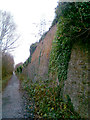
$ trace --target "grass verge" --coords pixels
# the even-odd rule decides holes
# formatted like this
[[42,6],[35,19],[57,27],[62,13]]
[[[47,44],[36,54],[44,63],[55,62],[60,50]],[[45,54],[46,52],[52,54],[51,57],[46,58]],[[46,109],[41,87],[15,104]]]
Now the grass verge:
[[8,82],[11,78],[12,74],[10,74],[2,78],[2,92],[4,90],[8,83]]

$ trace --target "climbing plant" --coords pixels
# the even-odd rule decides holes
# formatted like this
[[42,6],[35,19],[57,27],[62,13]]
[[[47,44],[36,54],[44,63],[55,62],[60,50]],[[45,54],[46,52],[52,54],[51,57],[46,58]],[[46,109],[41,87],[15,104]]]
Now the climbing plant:
[[42,50],[40,51],[39,60],[39,64],[40,66],[40,62],[41,54]]
[[52,50],[50,55],[49,68],[50,73],[54,74],[55,72],[57,75],[60,83],[60,81],[62,81],[66,80],[67,76],[68,63],[69,63],[71,52],[72,47],[75,42],[79,41],[88,45],[90,32],[89,15],[89,5],[90,3],[84,2],[85,3],[81,3],[77,2],[79,3],[63,3],[62,5],[60,2],[56,10],[57,15],[55,16],[58,16],[57,30],[54,41],[53,40]]
[[[72,47],[75,42],[79,41],[88,45],[89,37],[89,29],[90,31],[88,20],[89,22],[89,3],[62,3],[64,4],[59,3],[57,8],[56,11],[57,16],[56,14],[57,19],[55,18],[57,21],[57,30],[54,41],[53,40],[52,48],[50,56],[49,67],[49,72],[53,75],[54,73],[58,76],[59,82],[62,82],[62,86],[60,83],[61,86],[57,86],[56,82],[52,80],[43,81],[31,82],[30,84],[29,78],[26,82],[26,79],[23,79],[23,85],[22,83],[23,88],[27,91],[29,97],[32,98],[35,102],[35,109],[34,113],[36,118],[42,118],[49,119],[47,118],[57,119],[64,118],[62,119],[68,118],[68,119],[72,118],[76,119],[80,119],[80,117],[74,110],[73,105],[69,96],[70,95],[65,96],[67,97],[67,102],[64,102],[62,98],[58,96],[65,80],[67,79],[67,74],[68,64],[70,59],[71,51]],[[41,52],[40,50],[39,61],[39,65],[40,63],[41,56]],[[29,109],[32,109],[30,108],[32,107],[28,106]]]

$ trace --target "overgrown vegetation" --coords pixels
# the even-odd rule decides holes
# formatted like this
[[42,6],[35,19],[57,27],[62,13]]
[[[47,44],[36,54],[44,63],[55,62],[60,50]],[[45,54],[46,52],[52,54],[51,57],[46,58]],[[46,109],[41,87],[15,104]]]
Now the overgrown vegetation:
[[40,66],[40,62],[41,54],[42,50],[40,51],[39,60],[39,64]]
[[22,68],[25,67],[27,67],[30,62],[31,64],[31,57],[33,56],[30,55],[27,60],[23,63]]
[[34,52],[37,46],[38,42],[34,43],[30,46],[30,55],[31,57]]
[[[29,97],[30,97],[34,98],[35,104],[35,117],[38,118],[49,118],[56,119],[60,118],[64,119],[66,118],[71,119],[69,118],[79,119],[80,117],[74,110],[72,103],[68,94],[66,97],[67,101],[63,101],[61,93],[61,89],[63,88],[64,84],[64,82],[67,78],[67,72],[69,60],[70,60],[71,50],[74,43],[79,41],[80,43],[84,43],[87,49],[88,47],[88,46],[90,30],[88,20],[89,22],[89,5],[90,3],[85,3],[87,2],[82,3],[76,2],[78,3],[59,3],[56,9],[56,17],[52,24],[53,25],[57,23],[57,30],[54,41],[53,42],[52,49],[50,57],[49,66],[49,73],[53,74],[52,75],[52,77],[55,73],[56,75],[57,76],[59,81],[59,85],[58,86],[55,80],[39,81],[35,83],[34,83],[28,79],[27,82],[24,78],[24,80],[22,80],[23,87],[28,93]],[[40,55],[39,57],[39,64],[40,62]]]
[[78,41],[83,43],[87,45],[85,46],[88,47],[89,38],[89,34],[90,28],[88,27],[90,27],[88,22],[89,18],[89,5],[90,3],[59,3],[59,4],[56,10],[56,16],[55,21],[56,19],[58,20],[57,29],[56,35],[54,40],[53,42],[52,49],[50,57],[50,61],[49,68],[51,69],[49,69],[52,74],[52,76],[55,72],[57,75],[60,83],[61,82],[62,84],[62,85],[60,84],[60,88],[63,88],[64,82],[67,78],[67,75],[68,63],[70,59],[71,51],[73,44]]
[[16,48],[15,43],[18,39],[19,36],[17,35],[16,30],[16,25],[13,19],[13,17],[10,13],[6,11],[0,10],[0,54],[2,54],[2,88],[4,89],[6,86],[8,82],[8,81],[12,75],[14,68],[14,61],[13,56],[9,53]]
[[8,81],[11,77],[13,73],[14,67],[14,61],[12,56],[8,53],[3,53],[2,56],[2,88],[4,89],[6,86],[8,82]]
[[[60,97],[59,98],[57,93],[58,89],[58,88],[55,82],[51,80],[46,81],[42,82],[44,81],[39,81],[35,83],[29,81],[29,78],[26,82],[25,79],[23,79],[22,85],[24,89],[25,90],[26,90],[30,98],[33,98],[34,100],[35,105],[34,106],[34,112],[35,118],[45,118],[49,119],[49,118],[53,119],[64,118],[62,119],[68,118],[72,118],[76,119],[75,118],[79,119],[80,117],[74,110],[73,106],[69,97],[70,96],[67,96],[67,100],[66,104]],[[27,107],[30,109],[32,109],[29,106]]]

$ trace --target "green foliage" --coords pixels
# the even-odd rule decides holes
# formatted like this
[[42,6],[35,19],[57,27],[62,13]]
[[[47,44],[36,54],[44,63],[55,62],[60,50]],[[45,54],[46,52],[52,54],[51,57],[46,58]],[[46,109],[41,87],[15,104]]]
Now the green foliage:
[[[59,81],[63,81],[63,83],[65,79],[66,81],[67,75],[68,63],[69,63],[71,52],[72,47],[74,43],[79,41],[83,43],[88,45],[89,39],[89,32],[90,28],[89,23],[89,5],[90,3],[81,3],[77,2],[79,3],[59,3],[59,4],[56,10],[56,16],[58,16],[57,30],[55,38],[53,42],[52,49],[50,57],[49,67],[49,71],[53,74],[56,73],[58,77]],[[63,87],[63,86],[64,85],[60,86]]]
[[35,109],[34,113],[37,119],[38,118],[50,118],[54,119],[63,118],[63,119],[68,118],[72,118],[77,119],[75,118],[79,119],[80,117],[74,110],[73,108],[72,110],[73,105],[71,103],[69,99],[68,99],[66,103],[59,97],[58,97],[57,93],[58,89],[57,85],[55,85],[55,82],[49,80],[44,82],[40,81],[35,83],[31,83],[28,81],[23,81],[23,87],[27,92],[30,98],[34,98],[35,104]]
[[34,52],[36,48],[38,43],[37,42],[33,44],[30,46],[30,55],[31,57]]
[[23,66],[20,65],[16,70],[17,73],[22,73]]
[[22,73],[23,69],[23,68],[27,67],[30,62],[31,64],[31,56],[29,56],[29,57],[23,64],[18,66],[15,71],[17,74],[20,73]]
[[39,60],[39,64],[40,66],[40,62],[41,54],[42,50],[40,51]]
[[[69,96],[67,94],[67,102],[64,102],[60,95],[61,88],[63,87],[64,83],[64,82],[67,78],[67,74],[68,64],[70,59],[71,51],[72,47],[75,42],[79,41],[83,43],[88,45],[89,37],[89,30],[90,30],[88,21],[89,19],[89,3],[76,3],[72,2],[74,3],[59,3],[59,4],[56,10],[57,18],[56,17],[57,26],[57,30],[54,41],[53,42],[52,49],[50,57],[49,66],[49,72],[53,74],[57,74],[59,81],[63,84],[61,85],[60,83],[58,87],[54,81],[47,80],[46,82],[40,81],[31,84],[29,80],[25,81],[23,81],[23,88],[27,91],[30,98],[34,98],[35,104],[35,115],[39,118],[51,118],[55,119],[62,118],[64,119],[67,118],[71,119],[69,118],[79,119],[80,117],[74,110],[73,105]],[[40,63],[41,52],[40,50],[39,63]]]
[[64,28],[65,30],[65,24],[63,24],[67,22],[66,21],[63,17],[60,19],[60,21],[57,26],[57,32],[55,38],[53,42],[52,49],[50,57],[50,61],[49,68],[51,69],[49,69],[52,74],[55,74],[53,73],[57,72],[57,75],[59,79],[59,81],[62,81],[66,79],[67,77],[67,73],[68,63],[70,58],[71,50],[72,47],[71,46],[70,37],[66,37],[65,34],[66,33],[63,33]]
[[24,62],[23,67],[26,67],[28,64],[28,59]]
[[31,56],[27,59],[29,64],[30,62],[31,64]]
[[[78,23],[79,23],[85,27],[87,27],[85,26],[90,27],[88,26],[90,24],[88,23],[89,19],[90,14],[89,16],[90,7],[89,9],[90,3],[88,2],[82,2],[84,3],[80,2],[75,2],[77,3],[73,2],[72,3],[70,2],[59,2],[57,7],[55,11],[56,16],[55,17],[55,18],[52,23],[52,26],[56,24],[56,22],[57,24],[61,16],[65,17],[66,18],[71,21],[74,25],[78,25]],[[87,25],[85,25],[84,24],[87,24]]]

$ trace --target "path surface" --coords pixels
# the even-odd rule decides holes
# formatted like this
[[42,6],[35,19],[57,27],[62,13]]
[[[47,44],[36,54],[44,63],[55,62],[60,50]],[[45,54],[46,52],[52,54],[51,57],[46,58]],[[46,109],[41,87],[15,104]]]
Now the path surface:
[[13,74],[12,78],[11,79],[8,83],[8,84],[3,93],[2,98],[2,117],[5,118],[25,118],[24,115],[24,107],[25,109],[24,104],[22,97],[22,94],[19,89],[19,81],[15,75]]

